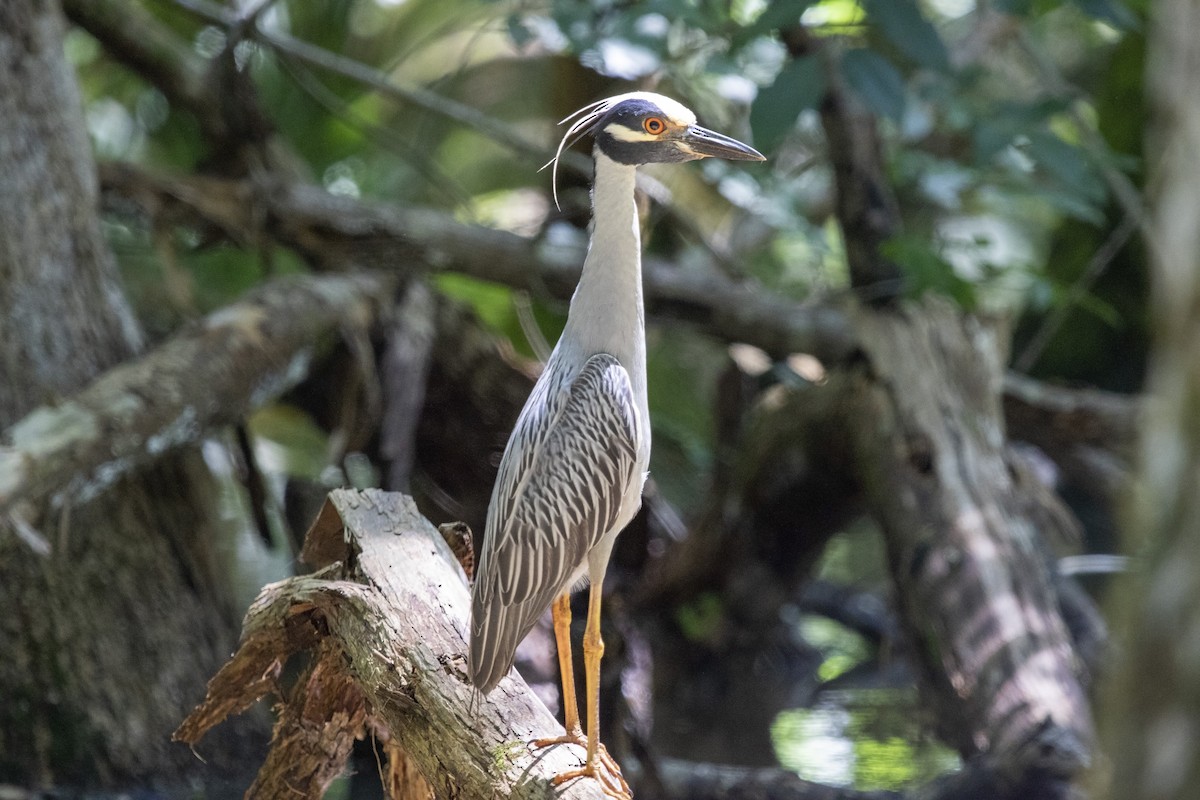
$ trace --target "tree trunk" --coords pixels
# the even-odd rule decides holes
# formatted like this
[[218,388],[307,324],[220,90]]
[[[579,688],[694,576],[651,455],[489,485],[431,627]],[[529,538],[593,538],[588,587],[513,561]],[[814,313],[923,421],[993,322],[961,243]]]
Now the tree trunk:
[[1117,767],[1108,796],[1122,800],[1163,800],[1195,797],[1200,778],[1200,220],[1195,201],[1200,188],[1200,97],[1196,93],[1195,76],[1200,66],[1200,45],[1194,33],[1200,22],[1200,7],[1192,0],[1164,0],[1156,4],[1147,84],[1153,98],[1155,127],[1148,138],[1155,170],[1151,184],[1152,305],[1158,336],[1149,378],[1149,397],[1141,453],[1141,482],[1130,519],[1126,550],[1143,554],[1145,561],[1121,594],[1128,656],[1107,704],[1108,746]]
[[[52,503],[19,505],[0,520],[0,705],[0,784],[117,786],[153,777],[158,781],[179,779],[200,764],[188,749],[168,742],[170,733],[234,640],[229,599],[219,588],[222,572],[214,562],[213,482],[197,452],[161,460],[152,471],[133,475],[94,499],[71,497]],[[35,407],[78,391],[99,372],[137,352],[142,333],[124,297],[98,222],[96,180],[74,75],[63,54],[64,25],[57,2],[8,0],[0,5],[0,295],[0,428],[7,428]]]
[[1006,765],[1013,785],[1005,796],[1020,797],[1027,781],[1043,781],[1060,791],[1088,760],[1092,737],[1090,712],[1081,684],[1080,667],[1061,615],[1048,566],[1048,540],[1070,537],[1076,524],[1054,496],[1038,492],[1007,453],[1000,403],[1004,361],[1003,332],[981,318],[958,311],[946,303],[928,299],[918,304],[865,312],[861,321],[864,361],[845,386],[850,419],[858,420],[853,440],[871,509],[884,531],[901,616],[912,647],[924,697],[935,712],[940,735],[965,757],[983,756]]

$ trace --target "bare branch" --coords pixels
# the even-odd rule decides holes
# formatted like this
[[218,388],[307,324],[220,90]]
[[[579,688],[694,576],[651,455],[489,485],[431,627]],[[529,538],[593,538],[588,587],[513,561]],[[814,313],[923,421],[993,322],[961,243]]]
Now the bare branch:
[[1034,445],[1049,457],[1062,472],[1062,482],[1083,491],[1115,515],[1129,483],[1138,430],[1144,415],[1144,402],[1140,397],[1118,394],[1092,389],[1053,386],[1010,371],[1005,377],[1003,402],[1007,432],[1010,438]]
[[[399,102],[409,104],[442,118],[477,131],[491,142],[500,144],[536,164],[543,164],[555,154],[553,142],[539,143],[528,138],[514,127],[471,106],[422,88],[404,86],[395,82],[384,72],[364,63],[278,31],[261,27],[254,16],[240,17],[223,7],[204,0],[173,0],[176,4],[213,23],[223,25],[239,36],[249,36],[273,50],[284,60],[290,60],[355,81]],[[639,171],[636,177],[638,188],[666,208],[675,223],[697,240],[720,266],[727,269],[731,266],[728,256],[696,222],[690,214],[682,213],[673,201],[670,191],[651,175]],[[581,175],[591,176],[592,160],[579,152],[565,152],[560,155],[562,165]],[[427,171],[429,166],[410,158],[418,171]]]
[[1004,379],[1005,414],[1010,434],[1036,445],[1049,453],[1059,452],[1073,445],[1085,445],[1103,448],[1130,459],[1135,448],[1142,403],[1138,397],[1091,389],[1075,389],[1050,385],[1014,372],[1008,372]]
[[784,42],[793,58],[798,58],[815,53],[825,61],[825,73],[829,86],[820,107],[828,153],[835,179],[835,212],[842,229],[851,283],[863,299],[886,299],[899,295],[904,274],[897,264],[884,256],[879,247],[901,229],[899,206],[887,176],[881,139],[875,116],[866,110],[844,83],[840,67],[835,61],[841,57],[834,40],[814,38],[802,24],[782,31]]
[[[323,264],[359,263],[373,268],[420,272],[432,269],[447,269],[545,296],[568,299],[577,281],[584,253],[581,248],[543,245],[511,233],[462,224],[443,212],[366,203],[330,194],[317,187],[295,184],[259,188],[249,182],[202,178],[175,179],[152,175],[131,165],[107,165],[100,174],[105,193],[134,202],[146,212],[220,230],[235,241],[256,241],[265,232],[255,227],[258,219],[273,238]],[[846,359],[854,348],[845,313],[832,305],[803,305],[781,298],[750,283],[736,283],[714,271],[706,273],[680,269],[660,260],[648,260],[643,271],[648,315],[687,322],[724,339],[751,343],[780,358],[794,352],[809,352],[830,363]]]
[[[199,177],[171,178],[155,175],[133,166],[108,164],[101,167],[101,183],[110,206],[132,203],[153,219],[163,219],[215,231],[239,243],[258,242],[266,234],[322,264],[360,263],[376,269],[420,272],[440,268],[561,300],[569,298],[578,278],[583,249],[547,245],[506,232],[464,224],[441,212],[374,204],[329,194],[318,187],[290,184],[270,188],[243,181]],[[726,341],[752,343],[778,359],[796,352],[812,353],[831,366],[843,362],[857,353],[857,335],[840,301],[797,303],[745,282],[733,282],[719,273],[680,269],[667,262],[648,258],[644,275],[648,316],[685,322]],[[1005,381],[1006,410],[1018,435],[1050,452],[1072,441],[1119,452],[1126,452],[1136,424],[1136,402],[1109,394],[1050,386],[1010,372]]]
[[69,400],[37,408],[2,434],[0,450],[0,511],[19,499],[50,495],[75,501],[90,498],[134,468],[150,462],[182,444],[195,441],[215,426],[231,423],[282,393],[304,377],[318,339],[343,325],[367,326],[379,313],[378,298],[389,296],[390,280],[375,275],[287,278],[262,286],[245,299],[215,313],[138,360],[116,366]]

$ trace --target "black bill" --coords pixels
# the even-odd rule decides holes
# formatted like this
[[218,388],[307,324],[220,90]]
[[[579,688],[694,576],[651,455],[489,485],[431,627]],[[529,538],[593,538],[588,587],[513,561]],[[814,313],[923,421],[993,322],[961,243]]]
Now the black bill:
[[765,157],[755,149],[737,140],[697,125],[690,126],[679,141],[683,148],[698,157],[713,157],[731,160],[765,161]]

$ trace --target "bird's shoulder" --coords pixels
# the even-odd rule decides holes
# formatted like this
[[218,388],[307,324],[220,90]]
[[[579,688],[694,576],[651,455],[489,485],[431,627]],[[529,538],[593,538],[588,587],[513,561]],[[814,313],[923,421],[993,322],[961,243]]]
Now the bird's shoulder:
[[609,434],[637,436],[636,402],[628,372],[617,357],[607,353],[597,353],[585,358],[579,363],[551,362],[537,382],[515,425],[501,468],[515,469],[518,474],[527,474],[542,452],[543,446],[552,434],[563,435],[581,425],[603,436],[604,430],[595,426],[612,420],[613,412],[617,412],[617,420],[629,424],[616,426]]
[[[615,356],[601,352],[588,357],[576,368],[543,375],[522,413],[503,458],[488,515],[488,533],[503,539],[507,530],[546,521],[540,518],[548,508],[556,507],[567,493],[598,492],[606,495],[619,488],[632,472],[641,435],[634,394],[627,370]],[[605,498],[595,497],[592,504]]]

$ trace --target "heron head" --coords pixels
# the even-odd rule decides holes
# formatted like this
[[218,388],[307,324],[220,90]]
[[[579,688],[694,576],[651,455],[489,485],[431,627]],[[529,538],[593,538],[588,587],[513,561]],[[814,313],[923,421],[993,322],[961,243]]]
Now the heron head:
[[739,141],[699,126],[694,113],[678,102],[658,94],[646,92],[633,92],[598,101],[578,110],[559,123],[571,123],[560,141],[555,157],[544,166],[552,168],[552,183],[556,206],[558,164],[563,151],[588,134],[595,134],[598,149],[613,160],[626,165],[681,162],[710,157],[738,160],[766,160],[762,154]]
[[698,125],[695,114],[683,105],[665,96],[646,92],[636,92],[611,98],[605,102],[592,128],[599,150],[613,160],[628,165],[681,162],[711,157],[733,160],[766,160],[759,152],[743,143]]

